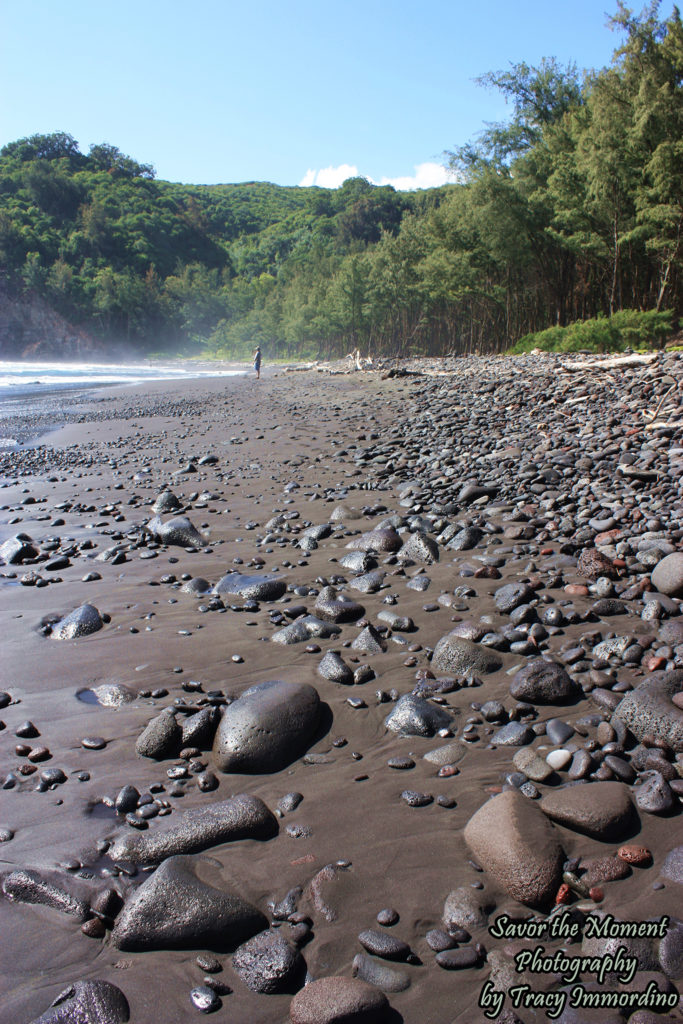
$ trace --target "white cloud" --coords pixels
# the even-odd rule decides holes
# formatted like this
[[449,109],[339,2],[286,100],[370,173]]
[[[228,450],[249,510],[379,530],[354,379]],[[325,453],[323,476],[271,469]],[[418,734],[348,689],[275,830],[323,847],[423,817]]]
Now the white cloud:
[[393,178],[385,177],[380,178],[379,185],[391,185],[398,190],[403,191],[436,187],[446,184],[450,180],[446,168],[439,164],[431,162],[425,162],[414,167],[415,172],[414,176],[401,176]]
[[[452,180],[447,170],[440,164],[428,162],[414,166],[414,176],[400,176],[392,178],[383,176],[378,182],[366,175],[371,183],[382,185],[391,185],[398,190],[403,191],[436,187],[443,185]],[[347,178],[359,176],[359,171],[356,165],[343,164],[336,167],[329,167],[318,170],[309,168],[299,184],[301,187],[316,186],[328,188],[338,188]]]
[[337,167],[330,166],[320,170],[309,169],[304,177],[299,184],[302,186],[308,186],[315,185],[327,188],[338,188],[346,179],[359,176],[359,172],[356,166],[346,164],[342,164]]

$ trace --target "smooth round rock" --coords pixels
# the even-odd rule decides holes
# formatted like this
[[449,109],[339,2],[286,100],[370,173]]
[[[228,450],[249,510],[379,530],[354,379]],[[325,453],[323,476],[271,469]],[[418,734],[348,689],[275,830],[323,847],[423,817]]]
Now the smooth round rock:
[[393,908],[384,908],[379,911],[376,917],[377,923],[385,927],[390,927],[397,923],[399,919],[399,913]]
[[354,680],[353,672],[340,656],[334,652],[328,651],[324,656],[318,666],[317,671],[320,676],[329,681],[344,685],[348,685],[353,684]]
[[203,597],[211,592],[212,588],[211,583],[207,580],[201,577],[196,577],[184,583],[181,589],[182,593],[197,597]]
[[665,878],[676,883],[683,885],[683,844],[669,851],[661,868],[660,874]]
[[232,959],[233,968],[247,987],[254,992],[265,993],[273,993],[285,990],[300,965],[300,955],[295,947],[291,945],[280,931],[267,930],[256,935],[238,948]]
[[573,727],[568,723],[560,719],[550,719],[546,724],[546,735],[551,743],[558,746],[562,746],[569,739],[574,735],[575,731]]
[[493,876],[509,895],[527,905],[544,907],[553,901],[561,880],[564,855],[555,833],[548,820],[537,805],[516,791],[508,790],[494,797],[482,806],[469,820],[464,831],[464,838],[479,864]]
[[210,1013],[218,1007],[220,1000],[216,992],[208,986],[197,986],[191,990],[190,997],[192,1003],[196,1009],[203,1013]]
[[658,562],[651,576],[652,584],[659,593],[673,597],[683,597],[683,552],[677,551],[665,556],[662,560]]
[[385,995],[377,988],[357,978],[329,977],[316,980],[307,985],[295,995],[290,1006],[290,1024],[383,1024],[388,1018],[389,1003]]
[[179,748],[182,736],[182,730],[173,713],[165,710],[150,721],[136,742],[135,749],[138,756],[159,760],[175,755]]
[[95,737],[85,737],[81,739],[81,745],[84,749],[97,750],[101,750],[105,748],[108,742],[103,737],[97,736]]
[[130,784],[126,784],[119,792],[115,800],[115,807],[118,813],[126,814],[136,809],[140,798],[140,794],[136,787]]
[[396,937],[392,934],[374,929],[367,929],[358,934],[358,940],[365,949],[374,956],[389,960],[405,960],[411,953],[410,946]]
[[182,507],[180,500],[176,496],[171,490],[165,490],[159,494],[152,507],[152,511],[158,514],[167,514],[173,512]]
[[429,737],[434,736],[440,729],[450,727],[453,720],[450,713],[430,702],[412,694],[405,694],[399,699],[394,708],[385,719],[385,725],[387,729],[405,736],[415,735]]
[[572,752],[568,750],[560,748],[549,753],[546,757],[547,764],[553,769],[558,771],[564,769],[572,761]]
[[124,1024],[130,1020],[129,1006],[125,996],[121,990],[109,982],[100,980],[76,981],[62,991],[57,997],[46,1012],[30,1024]]
[[406,972],[398,970],[359,952],[354,958],[352,965],[353,976],[369,983],[385,992],[398,992],[403,991],[410,987],[411,980]]
[[548,661],[543,658],[536,658],[514,675],[510,687],[510,693],[515,699],[536,704],[561,704],[569,702],[575,695],[577,691],[576,685],[562,666],[556,662]]
[[437,953],[445,950],[454,948],[456,944],[455,940],[446,932],[440,929],[430,929],[426,934],[425,939],[430,949]]
[[492,908],[491,900],[479,890],[462,886],[449,893],[444,903],[443,922],[449,934],[464,930],[468,932],[472,930],[486,927],[489,913]]
[[649,735],[653,735],[665,741],[671,749],[678,752],[683,751],[683,710],[674,704],[672,698],[683,691],[683,671],[677,670],[669,672],[654,672],[621,700],[614,710],[613,720],[618,719],[627,726],[636,738],[640,740]]
[[175,856],[167,859],[156,870],[128,899],[117,919],[111,938],[114,947],[126,951],[209,948],[222,949],[227,945],[234,946],[268,926],[264,915],[238,895],[206,884],[197,877],[195,859],[190,856]]
[[498,746],[524,746],[532,742],[534,738],[534,734],[532,729],[527,724],[516,721],[512,721],[497,730],[493,738],[493,742]]
[[637,807],[641,811],[654,814],[665,814],[674,806],[674,795],[668,783],[661,773],[657,771],[648,772],[642,784],[633,788]]
[[527,604],[536,596],[534,591],[526,584],[522,583],[511,583],[503,586],[494,592],[494,602],[498,610],[504,614],[509,614],[520,605]]
[[442,637],[437,643],[432,658],[432,667],[443,672],[465,675],[469,673],[482,674],[488,674],[496,671],[502,667],[503,662],[500,656],[495,651],[463,638],[452,632]]
[[237,594],[246,600],[265,601],[276,601],[286,593],[286,581],[276,576],[274,577],[254,575],[246,575],[238,573],[229,573],[220,580],[213,589],[214,595],[231,594]]
[[439,560],[439,548],[437,543],[430,537],[424,533],[418,531],[411,534],[400,551],[399,558],[405,561],[410,560],[417,563],[433,564]]
[[355,621],[363,616],[365,610],[362,605],[349,598],[333,586],[322,587],[314,607],[314,614],[326,621],[336,623],[343,623]]
[[617,856],[628,864],[633,864],[639,866],[649,865],[652,861],[652,854],[646,847],[633,844],[625,844],[618,849]]
[[214,740],[213,755],[217,767],[224,772],[266,773],[278,771],[290,764],[305,752],[319,721],[320,703],[317,691],[311,685],[277,681],[268,681],[251,687],[225,709]]
[[437,953],[435,959],[438,965],[447,970],[458,970],[475,966],[478,962],[480,958],[479,954],[473,946],[466,946],[455,949],[450,949]]
[[73,611],[53,625],[50,635],[53,640],[67,640],[81,638],[92,634],[103,628],[103,621],[97,608],[90,604],[84,604]]
[[387,553],[398,551],[402,547],[403,541],[393,527],[387,527],[377,529],[361,535],[355,538],[347,544],[347,549],[353,551]]
[[550,764],[531,747],[521,747],[513,756],[513,765],[519,771],[524,773],[528,779],[534,782],[544,782],[551,777],[553,770]]
[[304,799],[303,795],[295,790],[281,797],[276,806],[278,811],[283,814],[293,812],[301,803]]
[[155,516],[146,526],[146,530],[158,543],[171,546],[179,546],[193,548],[200,548],[205,542],[188,517],[182,516],[175,516],[164,523],[159,516]]
[[604,840],[614,838],[628,830],[633,818],[633,808],[628,787],[620,782],[604,781],[569,786],[545,794],[540,801],[541,811],[554,821],[578,832]]
[[80,921],[86,921],[91,915],[90,908],[86,902],[67,891],[57,882],[43,876],[36,871],[19,869],[12,871],[2,878],[2,890],[6,897],[16,902],[47,906],[64,914],[75,917]]

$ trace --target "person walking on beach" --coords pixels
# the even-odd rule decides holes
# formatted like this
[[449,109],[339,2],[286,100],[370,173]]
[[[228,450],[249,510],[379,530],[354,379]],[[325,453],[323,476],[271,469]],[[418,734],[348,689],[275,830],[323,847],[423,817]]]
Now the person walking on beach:
[[261,353],[260,346],[257,347],[254,353],[253,362],[254,367],[256,374],[257,379],[260,379],[261,357]]

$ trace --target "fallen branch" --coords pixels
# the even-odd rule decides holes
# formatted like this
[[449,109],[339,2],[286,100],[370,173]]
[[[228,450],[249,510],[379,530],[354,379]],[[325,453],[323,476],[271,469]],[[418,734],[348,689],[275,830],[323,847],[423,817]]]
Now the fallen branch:
[[654,413],[650,413],[648,410],[644,411],[644,417],[651,416],[651,420],[655,420],[666,399],[669,395],[673,391],[679,386],[675,382],[667,391],[664,395],[655,409]]

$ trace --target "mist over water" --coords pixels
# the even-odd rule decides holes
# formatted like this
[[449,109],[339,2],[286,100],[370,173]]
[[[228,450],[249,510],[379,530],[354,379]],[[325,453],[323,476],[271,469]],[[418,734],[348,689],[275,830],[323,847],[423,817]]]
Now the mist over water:
[[[48,411],[61,396],[73,398],[99,388],[120,384],[138,384],[155,381],[237,376],[246,374],[246,367],[221,368],[205,363],[194,365],[190,362],[119,363],[0,361],[0,422],[15,417],[24,417]],[[19,443],[15,435],[0,424],[0,450],[14,447]]]

